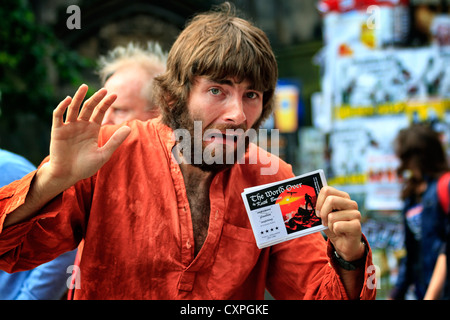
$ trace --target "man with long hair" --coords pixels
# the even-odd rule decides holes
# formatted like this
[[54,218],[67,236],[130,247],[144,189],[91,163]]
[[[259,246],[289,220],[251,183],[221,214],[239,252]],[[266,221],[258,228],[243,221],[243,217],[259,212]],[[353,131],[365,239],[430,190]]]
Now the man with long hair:
[[[37,170],[20,181],[0,189],[0,215],[2,223],[0,238],[0,267],[9,271],[22,270],[43,262],[62,252],[73,249],[83,238],[85,242],[81,266],[81,288],[74,291],[77,299],[263,299],[266,287],[276,299],[374,299],[375,290],[366,271],[371,264],[370,247],[361,232],[361,216],[356,203],[346,193],[330,187],[324,187],[318,196],[315,210],[327,227],[327,242],[317,233],[282,243],[262,250],[258,250],[240,193],[246,188],[293,177],[292,167],[274,155],[270,155],[245,139],[245,132],[257,127],[271,114],[277,77],[277,64],[267,37],[260,29],[236,15],[232,6],[227,2],[217,9],[194,17],[176,40],[168,55],[167,71],[155,79],[155,98],[162,111],[162,118],[144,122],[133,121],[121,126],[101,126],[103,116],[117,96],[102,89],[81,105],[88,88],[83,84],[74,95],[63,100],[54,111],[50,153],[49,158]],[[252,164],[247,159],[255,153],[276,162],[276,167],[259,160]],[[238,149],[247,150],[242,159],[223,162]],[[262,169],[269,169],[269,173],[261,174]]]

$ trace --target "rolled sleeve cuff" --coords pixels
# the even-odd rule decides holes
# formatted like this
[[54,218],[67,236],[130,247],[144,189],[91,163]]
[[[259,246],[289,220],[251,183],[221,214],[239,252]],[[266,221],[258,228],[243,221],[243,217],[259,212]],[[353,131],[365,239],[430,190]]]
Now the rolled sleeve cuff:
[[2,232],[3,228],[4,221],[7,215],[15,210],[24,203],[27,195],[31,186],[33,180],[37,171],[37,170],[31,172],[19,180],[14,181],[8,185],[0,188],[0,233]]
[[[364,269],[364,284],[360,294],[360,300],[371,300],[375,299],[376,295],[376,267],[373,263],[372,258],[372,252],[369,243],[366,238],[364,234],[362,234],[361,242],[364,242],[368,250],[366,255],[366,259]],[[329,261],[330,265],[336,270],[336,274],[338,274],[339,267],[337,263],[333,258],[334,252],[334,248],[330,240],[328,240],[327,249],[327,254]],[[341,289],[345,290],[343,285],[341,281]]]

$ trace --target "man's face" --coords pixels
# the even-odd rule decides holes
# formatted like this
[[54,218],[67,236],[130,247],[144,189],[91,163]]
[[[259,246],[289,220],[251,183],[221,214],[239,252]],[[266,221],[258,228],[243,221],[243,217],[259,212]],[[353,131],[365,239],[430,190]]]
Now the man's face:
[[[256,123],[262,113],[263,93],[253,89],[248,81],[236,82],[230,79],[222,80],[212,80],[206,77],[197,77],[192,85],[185,112],[181,115],[182,119],[179,122],[182,129],[188,129],[191,134],[191,159],[184,159],[191,161],[190,163],[198,166],[207,171],[218,171],[230,166],[238,159],[237,150],[244,150],[238,144],[246,144],[245,149],[248,145],[244,133]],[[214,157],[219,153],[223,163],[208,163],[194,164],[194,145],[201,140],[201,150],[203,158]],[[227,156],[230,152],[235,154],[233,163],[227,160]],[[197,129],[199,123],[202,130],[194,130],[194,121]]]
[[117,94],[117,98],[110,108],[107,111],[103,120],[102,125],[109,124],[120,124],[126,121],[135,119],[145,121],[149,119],[157,117],[159,114],[159,109],[152,110],[148,110],[148,102],[142,93],[142,89],[146,81],[149,81],[149,76],[144,72],[137,68],[123,68],[114,73],[106,82],[104,86],[108,91],[108,92]]

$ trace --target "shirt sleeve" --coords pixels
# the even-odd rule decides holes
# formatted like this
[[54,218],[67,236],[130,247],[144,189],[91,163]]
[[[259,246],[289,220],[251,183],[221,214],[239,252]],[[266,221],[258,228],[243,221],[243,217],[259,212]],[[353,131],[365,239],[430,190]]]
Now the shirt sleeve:
[[[74,250],[85,235],[86,225],[92,202],[92,196],[95,185],[97,174],[89,178],[80,181],[50,201],[30,219],[24,222],[5,228],[3,226],[6,216],[23,204],[32,184],[36,171],[33,171],[21,179],[15,181],[0,189],[0,270],[11,272],[33,269],[37,266],[52,260],[65,252]],[[109,139],[119,126],[102,126],[99,137],[99,146],[104,145]],[[42,162],[40,166],[49,161],[50,157],[48,155]]]
[[[337,267],[332,259],[333,248],[330,242],[326,242],[320,233],[316,233],[310,235],[291,240],[274,246],[271,249],[270,265],[268,270],[267,289],[275,299],[338,300],[348,299],[344,286],[337,271]],[[366,259],[364,283],[363,288],[360,295],[360,299],[375,299],[376,292],[375,277],[374,273],[375,269],[372,265],[372,256],[370,246]]]
[[10,272],[28,270],[51,260],[68,251],[74,250],[83,237],[86,223],[86,215],[89,210],[91,198],[92,181],[94,177],[79,182],[56,197],[48,203],[30,219],[24,222],[4,228],[3,224],[6,216],[23,204],[36,172],[32,172],[20,180],[15,181],[0,189],[0,269]]
[[37,267],[31,271],[23,283],[21,288],[15,300],[60,300],[68,288],[67,282],[71,280],[70,266],[74,264],[77,249],[64,253],[55,259]]

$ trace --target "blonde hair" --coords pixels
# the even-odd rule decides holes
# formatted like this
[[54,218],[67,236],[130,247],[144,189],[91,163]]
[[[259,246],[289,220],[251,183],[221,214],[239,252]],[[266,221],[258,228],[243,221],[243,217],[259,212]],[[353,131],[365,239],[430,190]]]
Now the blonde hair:
[[278,75],[277,63],[266,34],[248,21],[236,16],[236,11],[230,3],[226,2],[214,10],[195,16],[177,38],[169,53],[167,63],[167,72],[155,78],[155,97],[163,112],[163,122],[174,129],[179,126],[178,119],[186,105],[187,98],[195,77],[200,76],[206,76],[215,80],[235,79],[239,81],[246,80],[250,81],[255,89],[263,92],[263,109],[261,117],[253,127],[257,127],[272,113],[274,92]]
[[106,56],[101,56],[98,61],[98,74],[103,85],[112,75],[120,69],[128,67],[138,67],[147,73],[149,80],[143,87],[141,93],[149,101],[149,108],[153,107],[153,81],[154,77],[162,73],[166,70],[167,56],[167,52],[163,51],[159,43],[150,41],[145,48],[138,44],[131,42],[126,46],[119,46],[108,52]]

